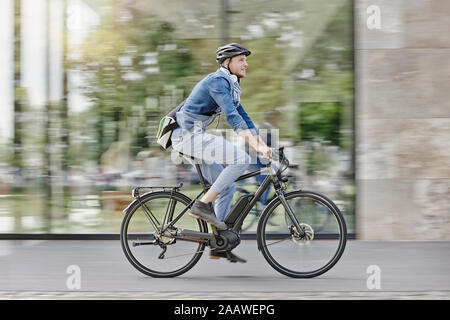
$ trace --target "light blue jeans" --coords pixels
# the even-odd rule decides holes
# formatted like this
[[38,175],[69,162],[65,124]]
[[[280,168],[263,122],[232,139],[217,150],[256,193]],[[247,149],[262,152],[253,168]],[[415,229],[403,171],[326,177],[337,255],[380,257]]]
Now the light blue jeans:
[[211,188],[219,194],[214,203],[214,210],[218,219],[224,221],[230,210],[231,204],[236,188],[234,181],[246,171],[251,163],[251,159],[249,155],[224,138],[207,133],[204,131],[184,132],[183,135],[172,138],[172,146],[174,150],[195,158],[195,162],[199,164],[204,178],[212,185]]

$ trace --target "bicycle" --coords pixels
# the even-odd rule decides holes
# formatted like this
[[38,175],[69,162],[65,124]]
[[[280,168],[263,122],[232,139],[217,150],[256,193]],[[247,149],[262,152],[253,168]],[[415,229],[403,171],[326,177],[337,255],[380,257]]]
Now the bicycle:
[[[240,243],[240,232],[243,221],[266,188],[273,184],[277,196],[264,208],[259,221],[256,234],[258,249],[270,265],[280,273],[293,278],[310,278],[318,276],[330,270],[338,261],[344,252],[347,236],[345,221],[338,207],[328,198],[318,193],[299,189],[284,193],[283,185],[289,180],[281,174],[289,167],[289,160],[284,156],[283,147],[278,150],[280,167],[276,170],[272,168],[270,160],[265,168],[242,175],[236,181],[247,179],[263,173],[267,176],[254,194],[244,195],[235,202],[225,220],[229,229],[220,231],[211,225],[212,233],[208,233],[208,225],[202,220],[193,218],[186,214],[196,199],[206,192],[210,187],[203,178],[198,164],[194,164],[200,179],[202,190],[193,200],[180,192],[182,183],[175,187],[138,187],[133,189],[132,194],[135,199],[124,209],[126,213],[122,223],[120,235],[121,245],[127,259],[135,268],[144,274],[154,277],[174,277],[183,274],[192,268],[200,259],[207,246],[212,250],[230,251]],[[328,221],[326,227],[320,232],[315,232],[315,225],[322,225],[324,218]],[[140,189],[152,189],[147,193],[140,195]],[[308,205],[296,206],[297,200]]]

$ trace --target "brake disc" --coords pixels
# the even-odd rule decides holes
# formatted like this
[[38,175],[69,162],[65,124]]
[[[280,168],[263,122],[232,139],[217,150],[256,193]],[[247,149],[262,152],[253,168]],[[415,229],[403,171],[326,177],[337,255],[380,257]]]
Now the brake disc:
[[302,237],[299,233],[295,226],[292,226],[292,240],[296,243],[300,245],[306,245],[310,243],[314,238],[314,232],[313,228],[309,225],[305,223],[300,223],[300,227],[302,228],[306,235]]

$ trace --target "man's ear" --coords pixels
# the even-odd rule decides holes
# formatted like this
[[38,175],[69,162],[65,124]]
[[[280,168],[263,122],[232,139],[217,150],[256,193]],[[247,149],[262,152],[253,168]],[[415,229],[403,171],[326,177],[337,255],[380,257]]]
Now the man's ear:
[[228,58],[224,60],[222,64],[222,67],[227,68],[228,68],[230,60],[230,58]]

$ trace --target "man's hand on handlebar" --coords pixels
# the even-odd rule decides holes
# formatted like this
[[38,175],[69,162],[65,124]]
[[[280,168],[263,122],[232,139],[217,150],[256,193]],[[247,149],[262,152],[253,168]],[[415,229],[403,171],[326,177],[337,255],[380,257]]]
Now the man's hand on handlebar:
[[245,129],[238,132],[238,135],[245,139],[249,144],[255,150],[259,153],[262,158],[270,158],[272,151],[261,138],[259,135],[253,135],[249,129]]
[[273,150],[271,158],[272,160],[277,161],[286,165],[290,164],[289,163],[289,162],[284,154],[284,147],[279,147],[281,148],[275,148],[271,149]]
[[260,145],[259,149],[258,147],[258,152],[262,158],[270,159],[272,155],[272,148],[269,147],[265,145],[264,146]]

